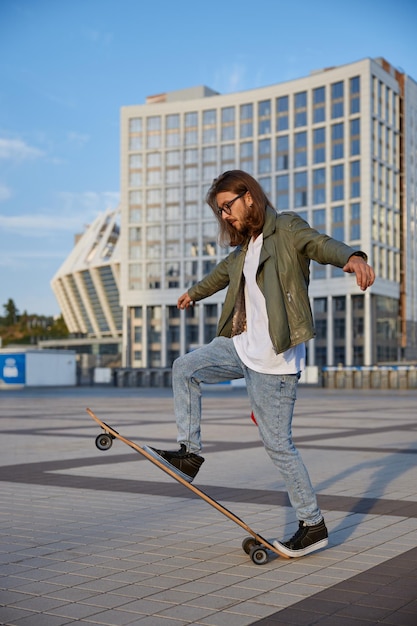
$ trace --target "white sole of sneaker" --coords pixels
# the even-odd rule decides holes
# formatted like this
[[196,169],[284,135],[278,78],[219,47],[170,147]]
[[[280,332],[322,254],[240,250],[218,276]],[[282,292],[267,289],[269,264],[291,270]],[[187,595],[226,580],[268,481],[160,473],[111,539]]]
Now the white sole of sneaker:
[[326,538],[307,547],[303,549],[297,550],[292,550],[288,548],[277,540],[273,541],[273,545],[282,552],[291,558],[295,558],[305,556],[311,553],[324,548],[328,545],[328,539]]
[[159,455],[151,448],[144,444],[143,449],[155,459],[169,469],[186,481],[186,482],[191,483],[193,479],[188,475],[182,472],[177,468],[171,464],[163,457]]

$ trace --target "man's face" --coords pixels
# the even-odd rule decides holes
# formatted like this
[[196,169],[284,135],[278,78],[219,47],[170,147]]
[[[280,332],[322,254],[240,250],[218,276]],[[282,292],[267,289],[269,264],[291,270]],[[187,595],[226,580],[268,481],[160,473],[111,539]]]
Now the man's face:
[[217,205],[219,209],[223,209],[221,214],[221,218],[229,223],[234,228],[238,231],[243,233],[247,231],[247,219],[250,209],[251,198],[249,192],[246,192],[243,196],[239,197],[234,192],[224,191],[218,193],[216,197]]

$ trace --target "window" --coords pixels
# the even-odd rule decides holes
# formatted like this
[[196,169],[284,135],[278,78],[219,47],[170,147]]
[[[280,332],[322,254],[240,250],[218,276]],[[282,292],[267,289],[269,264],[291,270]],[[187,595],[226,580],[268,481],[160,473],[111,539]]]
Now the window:
[[325,191],[326,183],[325,168],[321,168],[313,170],[313,205],[324,204],[326,200],[326,196]]
[[203,111],[203,137],[202,139],[204,144],[211,143],[215,143],[217,135],[216,128],[216,112],[215,108],[210,110]]
[[331,115],[332,119],[344,116],[344,86],[343,81],[331,84]]
[[350,198],[360,197],[360,161],[352,161],[350,165]]
[[344,157],[344,124],[342,123],[332,124],[331,131],[331,152],[333,160],[340,159]]
[[360,240],[361,236],[360,225],[360,203],[352,203],[350,207],[350,240],[353,241]]
[[180,142],[180,135],[179,131],[180,125],[180,118],[179,114],[166,115],[166,135],[165,139],[167,147],[179,146]]
[[140,136],[130,136],[129,141],[129,150],[132,151],[137,151],[142,149],[143,147],[142,137]]
[[140,118],[130,118],[129,121],[129,132],[132,133],[141,133],[142,131],[142,119]]
[[198,150],[196,149],[186,149],[184,152],[184,162],[187,166],[191,164],[196,165],[198,162]]
[[147,263],[146,267],[146,271],[147,289],[161,289],[161,269],[159,263]]
[[277,132],[287,130],[289,127],[289,115],[288,117],[289,105],[288,96],[285,96],[277,98],[276,103],[276,118]]
[[153,170],[149,170],[147,171],[146,182],[147,185],[159,185],[161,182],[161,170],[159,169],[155,169]]
[[235,161],[235,148],[234,144],[226,144],[221,147],[221,167],[222,171],[226,171],[228,169],[233,169]]
[[276,176],[276,194],[277,208],[280,210],[285,210],[289,208],[289,178],[288,174],[285,174]]
[[325,128],[321,127],[313,130],[313,163],[320,163],[325,162]]
[[269,134],[271,131],[271,100],[266,100],[259,102],[258,107],[258,134],[260,135]]
[[141,264],[137,263],[133,263],[129,265],[129,290],[138,289],[142,289],[142,268]]
[[161,201],[161,190],[159,189],[151,189],[153,190],[148,190],[146,196],[146,202],[148,206],[151,205],[159,204]]
[[242,142],[240,145],[240,155],[241,159],[253,158],[253,142],[249,141],[251,142]]
[[132,223],[137,223],[142,221],[142,208],[138,208],[134,207],[136,208],[130,208],[129,215],[129,222]]
[[276,145],[276,168],[278,171],[283,170],[287,170],[289,165],[289,140],[288,135],[277,136]]
[[[314,323],[316,332],[315,351],[315,361],[317,366],[325,366],[327,362],[327,346],[326,348],[327,340],[327,298],[314,298],[313,305]],[[325,270],[325,267],[314,263],[313,268],[313,274],[315,269]]]
[[333,298],[333,312],[336,313],[344,312],[346,309],[346,300],[345,296],[339,296]]
[[185,114],[185,118],[184,122],[185,128],[185,134],[184,141],[185,145],[194,145],[198,143],[198,116],[197,112],[190,112]]
[[240,165],[241,169],[249,173],[253,173],[253,144],[252,140],[247,142],[242,142],[240,145]]
[[147,118],[147,128],[148,132],[151,131],[160,131],[161,129],[161,120],[160,116],[151,116]]
[[314,301],[314,314],[315,316],[319,314],[327,314],[327,298],[315,298]]
[[321,340],[325,340],[327,336],[327,320],[323,319],[320,319],[315,322],[316,338],[318,340],[323,339]]
[[307,92],[301,92],[294,95],[294,125],[296,128],[302,126],[307,126]]
[[264,177],[259,177],[259,182],[265,194],[269,197],[272,191],[272,186],[271,177],[269,176],[262,176]]
[[294,204],[295,208],[307,206],[307,174],[306,170],[301,172],[296,172],[294,176]]
[[294,168],[305,167],[307,164],[307,132],[303,132],[295,133],[294,138]]
[[350,155],[355,156],[360,154],[360,118],[356,118],[350,121]]
[[129,187],[139,187],[141,186],[143,181],[141,172],[130,172],[129,177]]
[[253,137],[253,104],[245,104],[240,106],[240,137],[242,138]]
[[335,201],[344,200],[344,164],[332,166],[332,200]]
[[217,155],[217,151],[216,147],[207,147],[202,149],[202,156],[203,164],[212,163],[216,163]]
[[161,147],[161,116],[151,116],[147,118],[147,147],[151,149]]
[[271,139],[261,139],[258,144],[258,173],[263,174],[271,172]]
[[332,237],[340,241],[344,241],[344,209],[343,205],[339,206],[332,207]]
[[221,110],[221,137],[222,141],[231,141],[235,139],[235,107],[226,107]]
[[166,166],[169,167],[179,166],[180,162],[180,152],[179,150],[175,150],[173,151],[167,151],[166,156]]
[[133,191],[129,192],[129,204],[130,206],[135,205],[141,205],[142,203],[142,191],[138,190]]
[[142,167],[142,155],[140,154],[134,154],[129,156],[129,168],[132,169],[141,169]]
[[356,114],[360,112],[360,78],[361,77],[357,76],[350,79],[350,114]]
[[326,233],[326,213],[325,209],[316,209],[314,210],[313,211],[313,217],[312,224],[315,229],[322,233]]
[[325,87],[320,87],[313,90],[313,123],[319,123],[325,121]]
[[161,153],[159,152],[151,152],[147,154],[147,168],[159,168],[161,165]]

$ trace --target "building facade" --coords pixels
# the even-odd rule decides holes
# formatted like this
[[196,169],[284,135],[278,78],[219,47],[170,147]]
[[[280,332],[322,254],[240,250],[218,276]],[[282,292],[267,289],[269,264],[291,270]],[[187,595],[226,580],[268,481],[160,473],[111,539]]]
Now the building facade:
[[217,223],[204,199],[212,180],[225,170],[241,168],[257,178],[278,211],[294,210],[315,228],[366,252],[378,276],[373,288],[362,294],[353,278],[337,268],[312,263],[310,296],[317,334],[307,347],[308,365],[369,365],[417,356],[416,230],[417,144],[417,84],[409,77],[393,68],[384,59],[365,59],[355,63],[314,72],[307,77],[249,91],[221,95],[203,86],[149,97],[145,104],[121,108],[121,176],[120,303],[123,314],[123,364],[128,367],[170,367],[176,357],[213,339],[224,295],[219,293],[184,312],[175,307],[179,296],[214,267],[228,253],[217,244]]

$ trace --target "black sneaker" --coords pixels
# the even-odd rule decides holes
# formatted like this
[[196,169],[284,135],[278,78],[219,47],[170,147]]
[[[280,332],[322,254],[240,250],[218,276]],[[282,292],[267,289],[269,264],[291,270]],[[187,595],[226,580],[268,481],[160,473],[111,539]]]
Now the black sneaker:
[[273,543],[277,548],[289,557],[300,557],[325,547],[328,545],[328,532],[323,519],[318,524],[310,526],[306,525],[303,521],[299,521],[299,528],[290,540],[282,543],[275,540]]
[[185,444],[181,444],[179,451],[166,451],[155,449],[145,445],[144,449],[156,459],[162,463],[168,468],[172,470],[188,482],[192,482],[204,461],[204,458],[196,454],[187,452]]

